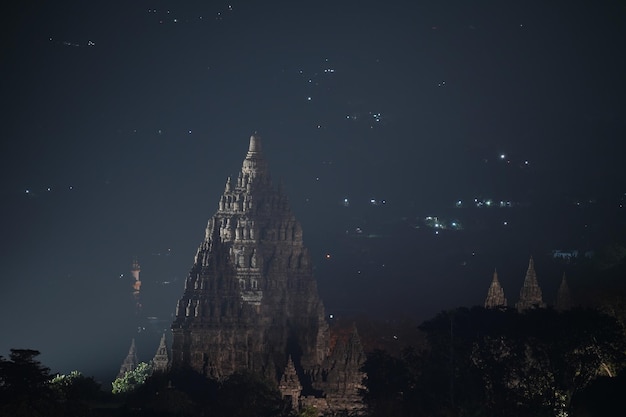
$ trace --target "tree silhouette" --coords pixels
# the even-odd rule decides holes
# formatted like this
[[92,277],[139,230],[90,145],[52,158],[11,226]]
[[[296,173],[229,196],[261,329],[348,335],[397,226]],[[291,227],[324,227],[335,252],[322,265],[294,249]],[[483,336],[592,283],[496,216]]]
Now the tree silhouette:
[[0,356],[0,415],[23,417],[53,416],[61,415],[61,408],[49,383],[50,378],[49,369],[41,364],[36,358],[41,353],[37,350],[25,349],[11,349],[8,360]]

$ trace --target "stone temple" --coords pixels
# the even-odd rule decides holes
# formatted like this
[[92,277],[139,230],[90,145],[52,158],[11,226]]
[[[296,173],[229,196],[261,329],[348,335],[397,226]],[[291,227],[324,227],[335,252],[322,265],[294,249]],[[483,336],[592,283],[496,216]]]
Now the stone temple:
[[276,381],[291,381],[283,394],[295,402],[307,400],[319,407],[332,407],[352,408],[349,404],[356,397],[363,375],[358,371],[365,358],[356,332],[339,343],[335,343],[325,317],[324,306],[318,295],[309,254],[303,243],[302,229],[291,210],[286,195],[272,185],[267,165],[262,153],[260,137],[255,134],[250,139],[248,151],[236,181],[228,178],[216,213],[209,219],[204,239],[198,248],[193,265],[186,280],[184,292],[177,305],[173,327],[172,368],[189,367],[206,376],[219,379],[241,370],[253,371]]

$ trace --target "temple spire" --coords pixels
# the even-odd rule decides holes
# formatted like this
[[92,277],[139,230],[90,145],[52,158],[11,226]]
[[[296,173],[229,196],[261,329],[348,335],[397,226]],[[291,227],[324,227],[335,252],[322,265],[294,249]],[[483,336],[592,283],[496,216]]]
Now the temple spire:
[[250,137],[249,148],[242,166],[242,173],[244,178],[249,179],[257,177],[263,177],[267,176],[267,165],[264,159],[261,151],[262,147],[261,142],[261,136],[256,132]]
[[556,310],[561,311],[569,310],[571,307],[571,296],[569,288],[566,279],[565,273],[564,272],[560,286],[558,290],[556,304]]
[[117,377],[119,378],[124,376],[125,373],[135,369],[138,363],[136,352],[135,339],[133,338],[131,342],[131,345],[128,353],[120,368],[120,370]]
[[256,132],[250,137],[249,147],[248,154],[249,157],[252,153],[253,154],[261,153],[261,139],[260,135]]
[[302,390],[302,386],[299,380],[291,355],[289,355],[288,361],[285,369],[279,384],[279,390],[284,398],[291,401],[291,405],[294,410],[298,410],[299,398]]
[[539,286],[532,256],[531,255],[523,286],[520,291],[520,298],[516,306],[519,311],[535,308],[543,308],[546,306],[542,299],[542,292]]
[[507,307],[507,301],[505,297],[503,289],[499,282],[498,277],[497,270],[494,269],[493,278],[484,304],[485,308]]
[[167,350],[166,336],[164,332],[161,339],[159,346],[152,361],[153,371],[158,372],[166,372],[169,368],[169,356]]

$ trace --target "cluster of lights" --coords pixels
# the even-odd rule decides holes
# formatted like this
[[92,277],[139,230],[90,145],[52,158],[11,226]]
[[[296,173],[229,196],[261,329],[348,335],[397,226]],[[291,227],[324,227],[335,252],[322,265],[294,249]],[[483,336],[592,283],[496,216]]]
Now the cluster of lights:
[[[509,200],[500,200],[499,202],[495,202],[491,199],[485,199],[473,198],[473,205],[478,208],[485,207],[489,207],[510,208],[515,206],[515,203]],[[458,200],[454,203],[456,208],[461,208],[465,206],[462,200]]]
[[[443,220],[441,220],[436,216],[428,216],[424,218],[424,224],[428,227],[436,229],[443,230],[462,230],[462,224],[456,220],[449,221],[449,223]],[[435,234],[439,234],[437,230]]]

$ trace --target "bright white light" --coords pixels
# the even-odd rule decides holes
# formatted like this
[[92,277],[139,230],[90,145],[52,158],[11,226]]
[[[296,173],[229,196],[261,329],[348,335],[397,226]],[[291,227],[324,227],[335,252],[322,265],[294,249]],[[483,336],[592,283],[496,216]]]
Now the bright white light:
[[506,155],[504,154],[500,154],[500,159],[502,159],[502,160],[506,158]]

